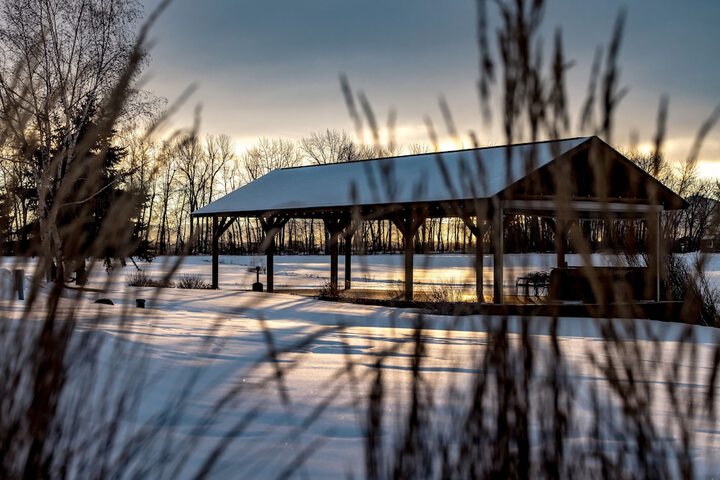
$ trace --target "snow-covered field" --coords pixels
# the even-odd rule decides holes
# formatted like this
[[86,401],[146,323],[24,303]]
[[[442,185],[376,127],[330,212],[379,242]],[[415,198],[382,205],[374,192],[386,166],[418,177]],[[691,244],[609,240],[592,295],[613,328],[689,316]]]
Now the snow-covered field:
[[[88,287],[102,291],[85,293],[76,304],[81,328],[92,328],[111,344],[121,342],[126,348],[105,350],[99,357],[98,376],[111,375],[132,365],[142,366],[146,381],[137,417],[124,419],[124,426],[130,431],[145,424],[179,395],[187,403],[182,415],[162,426],[179,442],[190,437],[198,442],[186,451],[178,448],[194,467],[225,434],[241,423],[248,412],[254,412],[251,420],[235,437],[213,474],[218,478],[260,478],[277,476],[310,446],[312,453],[299,471],[308,478],[339,478],[353,472],[356,478],[363,475],[364,407],[355,401],[366,397],[368,380],[379,357],[386,354],[383,366],[387,388],[387,412],[390,423],[401,418],[411,384],[409,351],[417,314],[411,310],[323,302],[293,295],[244,292],[256,275],[248,269],[262,261],[262,257],[221,257],[219,291],[126,287],[125,276],[135,268],[131,264],[108,280],[105,272],[95,270]],[[465,386],[475,373],[474,362],[487,343],[489,323],[501,320],[467,316],[461,319],[428,316],[425,334],[427,351],[423,361],[422,373],[438,394],[435,399],[438,412],[453,399],[446,394],[451,386]],[[577,382],[576,412],[581,420],[591,415],[587,393],[590,385],[609,394],[609,387],[590,359],[590,354],[603,355],[600,327],[596,320],[561,319],[559,331],[562,350]],[[659,424],[672,416],[666,392],[669,359],[679,347],[682,325],[637,320],[623,322],[639,328],[639,348],[651,350],[650,338],[661,338],[661,358],[648,355],[646,368],[654,377],[646,379],[657,393],[650,407]],[[703,396],[703,383],[711,368],[713,350],[718,338],[714,329],[695,327],[693,341],[698,353],[696,359],[684,357],[675,365],[680,373],[672,380],[683,395]],[[417,284],[473,283],[472,256],[434,255],[415,258]],[[276,257],[276,285],[280,287],[321,286],[330,278],[328,257],[280,257]],[[402,279],[402,256],[354,257],[353,285],[363,288],[386,288]],[[713,423],[693,426],[697,445],[694,458],[704,474],[720,471],[720,432]],[[514,277],[527,270],[550,270],[554,255],[508,255],[505,285],[514,285]],[[210,276],[209,257],[186,258],[177,272]],[[533,318],[529,327],[541,351],[548,344],[549,318]],[[23,302],[0,299],[0,316],[5,323],[22,316]],[[202,430],[194,430],[208,412],[232,389],[239,391]],[[139,265],[158,278],[173,259],[159,259],[149,265]],[[714,256],[709,263],[709,276],[715,284],[720,283],[720,256]],[[290,349],[272,361],[267,361],[269,338],[276,349]],[[343,373],[349,359],[355,366],[356,382]],[[508,319],[510,332],[520,332],[520,319]],[[146,310],[134,309],[136,297],[148,300]],[[115,305],[96,305],[94,299],[111,298]],[[596,255],[593,262],[612,263],[612,258]],[[14,259],[3,259],[0,268],[12,268]],[[283,367],[282,381],[275,379],[276,366]],[[40,311],[30,314],[31,321],[43,318]],[[569,255],[569,264],[579,264],[580,259]],[[485,281],[491,285],[492,271],[488,268]],[[189,379],[198,380],[186,391]]]
[[[414,282],[418,289],[447,285],[475,287],[474,255],[448,254],[431,255],[415,255]],[[275,256],[275,287],[280,289],[307,288],[320,288],[330,281],[330,257],[323,255],[291,256]],[[404,257],[400,255],[371,255],[367,256],[352,256],[352,288],[365,289],[385,289],[400,285],[404,277]],[[259,265],[263,273],[265,269],[265,256],[219,256],[219,283],[221,289],[236,290],[249,290],[256,277],[255,267]],[[180,266],[175,275],[190,274],[201,276],[206,283],[211,283],[211,258],[207,256],[193,256],[180,259],[173,257],[159,257],[151,263],[139,262],[137,266],[153,278],[159,279],[180,261]],[[505,254],[504,287],[513,291],[516,277],[532,271],[550,271],[556,264],[555,254]],[[706,272],[710,283],[720,289],[720,254],[707,256]],[[29,276],[34,268],[35,260],[24,260],[20,266],[15,259],[0,257],[0,269],[24,267]],[[615,255],[594,254],[590,257],[594,265],[617,265],[622,263],[622,259]],[[111,282],[118,285],[124,283],[128,274],[135,273],[136,269],[131,263],[115,272]],[[102,266],[95,266],[95,275],[91,276],[89,287],[103,288],[108,281],[108,276],[100,272]],[[493,280],[493,263],[491,254],[484,257],[484,285],[490,288]],[[580,255],[570,254],[565,257],[569,266],[582,265],[583,261]],[[344,271],[344,256],[339,257],[339,274],[342,282]],[[261,273],[260,281],[266,283],[265,274]],[[686,259],[692,259],[695,254],[687,254]]]
[[[418,289],[447,285],[475,287],[474,255],[439,254],[434,255],[415,255],[414,282]],[[304,256],[275,256],[275,287],[280,289],[306,288],[310,287],[319,288],[328,283],[330,279],[329,256],[308,255]],[[404,277],[404,257],[400,255],[372,255],[368,256],[352,256],[352,288],[365,289],[385,289],[400,285]],[[265,256],[219,256],[220,289],[249,290],[256,277],[255,267],[259,265],[264,273]],[[504,285],[506,289],[514,291],[515,278],[532,271],[550,271],[556,264],[555,254],[511,254],[505,256]],[[211,283],[211,258],[207,255],[184,258],[176,275],[187,274],[200,275],[206,283]],[[179,260],[173,257],[160,257],[151,263],[139,263],[138,266],[155,279],[160,278]],[[720,287],[720,254],[708,256],[707,269],[708,278],[713,285]],[[610,266],[621,264],[623,260],[614,255],[595,254],[591,258],[593,264]],[[484,259],[484,282],[486,287],[490,287],[493,281],[492,256],[487,254]],[[131,264],[116,273],[116,282],[123,282],[126,275],[136,270]],[[580,255],[571,254],[566,256],[569,266],[582,265],[583,261]],[[91,278],[91,286],[97,287],[106,284],[107,276],[96,275]],[[339,261],[339,274],[342,282],[344,271],[344,258],[341,254]],[[261,273],[260,282],[266,283],[265,274]],[[6,258],[5,265],[11,265],[12,261]],[[0,269],[4,266],[0,261]]]

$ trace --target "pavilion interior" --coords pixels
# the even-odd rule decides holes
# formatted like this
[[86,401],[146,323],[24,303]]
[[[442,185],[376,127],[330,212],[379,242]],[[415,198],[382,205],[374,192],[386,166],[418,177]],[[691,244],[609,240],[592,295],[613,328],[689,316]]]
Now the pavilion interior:
[[[403,236],[404,276],[403,299],[411,302],[415,297],[413,278],[416,233],[427,218],[460,218],[474,237],[476,282],[473,301],[500,304],[538,301],[538,296],[528,294],[539,286],[546,292],[542,301],[599,303],[618,301],[662,301],[665,272],[664,257],[666,248],[662,233],[662,212],[686,207],[685,201],[595,136],[578,146],[535,169],[528,168],[529,173],[487,197],[449,195],[446,200],[274,209],[196,214],[213,218],[213,239],[212,286],[218,288],[218,239],[236,218],[258,218],[265,235],[260,250],[266,257],[266,291],[274,292],[274,274],[275,236],[292,217],[322,219],[329,234],[329,256],[330,288],[349,297],[373,296],[378,294],[366,291],[351,292],[352,237],[364,220],[389,220]],[[515,215],[530,215],[540,217],[551,226],[555,234],[556,266],[546,279],[517,279],[518,284],[503,288],[504,248],[507,218]],[[586,218],[606,221],[631,220],[642,222],[647,231],[647,242],[643,249],[647,259],[642,267],[619,269],[600,268],[587,265],[568,267],[565,258],[568,247],[582,255],[590,255],[591,249],[583,237],[581,223]],[[483,259],[488,255],[493,257],[493,275],[492,290],[485,287]],[[340,283],[339,264],[341,252],[344,258],[344,278]],[[573,292],[570,286],[584,284]]]

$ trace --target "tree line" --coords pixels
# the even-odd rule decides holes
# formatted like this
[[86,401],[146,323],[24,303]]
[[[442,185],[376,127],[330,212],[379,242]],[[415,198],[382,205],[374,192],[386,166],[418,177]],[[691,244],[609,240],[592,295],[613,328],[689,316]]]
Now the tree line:
[[[240,154],[229,135],[198,135],[190,133],[163,140],[157,140],[137,133],[136,127],[113,133],[112,148],[105,152],[103,185],[116,181],[113,192],[134,196],[137,209],[130,220],[138,257],[151,257],[156,255],[201,254],[209,253],[211,247],[212,223],[209,219],[192,219],[190,213],[275,169],[305,165],[345,162],[398,154],[408,150],[356,144],[347,133],[329,129],[296,141],[279,138],[262,138]],[[665,214],[665,225],[674,250],[696,250],[702,246],[703,240],[717,235],[718,200],[720,196],[719,180],[701,178],[695,172],[674,168],[670,162],[661,159],[660,179],[687,199],[690,206],[687,210]],[[33,177],[20,162],[3,161],[0,180],[7,195],[0,204],[0,218],[3,224],[5,254],[22,253],[32,244],[31,239],[37,230],[39,206]],[[474,238],[461,219],[451,218],[427,219],[418,232],[416,242],[418,251],[463,253],[474,251]],[[510,252],[541,252],[554,250],[554,229],[545,219],[526,215],[517,215],[506,218],[506,249]],[[327,246],[328,234],[321,220],[292,219],[279,234],[277,240],[278,253],[299,254],[321,254]],[[643,245],[645,229],[641,221],[622,221],[582,220],[582,231],[592,247],[599,250],[615,247],[632,239],[635,244]],[[353,239],[353,251],[367,253],[389,253],[402,251],[402,236],[390,221],[364,221]],[[260,223],[253,219],[239,219],[220,239],[221,252],[227,254],[255,253],[264,236]],[[649,156],[626,153],[644,169],[653,163]],[[411,150],[417,153],[433,151],[430,146],[414,145]],[[107,206],[98,210],[96,221],[107,216]],[[492,248],[489,235],[484,239],[488,250]]]

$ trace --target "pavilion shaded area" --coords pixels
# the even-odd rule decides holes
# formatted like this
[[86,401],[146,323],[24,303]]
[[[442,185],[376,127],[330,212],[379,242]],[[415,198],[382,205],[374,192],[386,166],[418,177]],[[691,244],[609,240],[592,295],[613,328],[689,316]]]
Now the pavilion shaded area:
[[[219,238],[236,218],[258,218],[266,237],[259,249],[266,255],[267,291],[274,291],[273,262],[275,236],[292,217],[322,219],[330,236],[330,288],[339,288],[339,252],[344,249],[345,267],[344,289],[351,289],[351,252],[353,235],[364,220],[390,220],[404,237],[404,300],[413,300],[413,259],[417,231],[427,218],[460,218],[475,238],[476,299],[483,303],[483,255],[489,252],[493,257],[493,303],[504,304],[503,267],[505,220],[510,215],[531,215],[540,217],[555,231],[557,263],[553,280],[556,300],[575,300],[574,295],[588,296],[566,288],[582,279],[594,297],[580,300],[601,303],[615,299],[614,278],[621,273],[589,266],[567,267],[565,259],[568,235],[574,239],[576,252],[590,254],[580,239],[579,219],[609,220],[630,219],[642,221],[647,231],[647,263],[642,268],[622,275],[640,277],[634,299],[661,301],[664,272],[661,216],[663,211],[685,208],[685,201],[596,136],[560,140],[368,160],[337,164],[277,169],[192,213],[194,217],[213,217],[212,286],[218,288]],[[491,235],[491,252],[483,251],[483,237]]]

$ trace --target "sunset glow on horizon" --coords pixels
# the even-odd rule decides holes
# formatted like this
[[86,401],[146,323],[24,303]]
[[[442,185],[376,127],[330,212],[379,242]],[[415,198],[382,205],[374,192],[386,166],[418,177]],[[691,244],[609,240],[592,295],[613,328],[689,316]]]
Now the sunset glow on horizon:
[[[363,138],[358,139],[338,82],[339,74],[346,75],[354,89],[366,96],[381,130],[381,144],[389,144],[386,128],[389,112],[397,112],[394,143],[403,148],[432,144],[425,121],[431,119],[442,151],[472,147],[468,132],[474,131],[481,146],[503,144],[501,98],[493,98],[494,114],[490,124],[485,123],[479,107],[475,1],[467,0],[440,5],[428,0],[399,0],[391,5],[336,5],[320,0],[298,3],[283,0],[271,8],[260,3],[219,0],[212,7],[190,0],[175,0],[160,20],[154,35],[157,41],[151,53],[148,89],[172,101],[192,82],[200,86],[190,102],[172,118],[176,126],[192,125],[195,105],[202,104],[201,133],[228,134],[235,140],[239,156],[262,137],[296,140],[327,129],[344,131],[361,144],[375,142],[366,127]],[[697,131],[720,101],[716,86],[720,84],[720,66],[713,60],[718,37],[710,22],[720,14],[720,3],[693,1],[693,9],[680,4],[660,7],[650,0],[625,1],[613,0],[599,4],[581,4],[567,0],[547,1],[543,35],[550,45],[556,26],[562,29],[567,60],[574,64],[567,72],[567,92],[571,124],[566,137],[585,135],[578,127],[595,49],[607,43],[618,11],[627,6],[627,23],[619,57],[620,69],[619,87],[630,89],[616,109],[613,145],[628,148],[635,133],[644,154],[652,153],[660,97],[670,96],[665,152],[674,161],[685,161]],[[702,175],[720,174],[720,152],[718,130],[713,128],[707,137],[698,168]],[[460,137],[455,140],[448,134],[437,102],[440,97],[446,98]],[[158,0],[143,0],[148,12]]]

